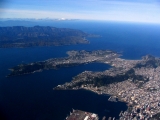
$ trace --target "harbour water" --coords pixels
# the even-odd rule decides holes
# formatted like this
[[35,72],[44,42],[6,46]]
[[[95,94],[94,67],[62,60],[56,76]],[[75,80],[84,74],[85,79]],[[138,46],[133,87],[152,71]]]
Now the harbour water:
[[[63,68],[56,70],[48,70],[41,72],[33,74],[26,75],[7,78],[5,76],[9,73],[8,69],[19,64],[45,60],[50,58],[59,57],[63,57],[67,56],[65,51],[72,50],[89,50],[108,49],[119,52],[123,54],[122,58],[129,59],[140,59],[142,55],[151,54],[160,57],[160,47],[160,40],[159,42],[160,34],[157,32],[160,31],[160,25],[135,24],[131,23],[91,22],[83,22],[85,21],[77,22],[76,21],[73,23],[69,22],[65,22],[57,24],[52,23],[51,25],[57,27],[61,27],[76,28],[84,31],[90,33],[101,35],[103,37],[97,38],[87,38],[92,43],[85,45],[81,45],[49,47],[18,48],[0,49],[0,112],[4,114],[9,120],[45,120],[43,119],[52,120],[63,120],[72,109],[72,108],[90,112],[97,113],[100,117],[100,118],[104,116],[108,117],[112,116],[118,117],[119,113],[127,109],[126,104],[121,102],[112,102],[108,101],[109,96],[99,95],[92,92],[83,90],[73,91],[53,91],[53,87],[63,83],[71,81],[72,77],[86,70],[95,71],[101,71],[111,68],[108,65],[100,63],[95,63],[83,65],[67,68]],[[48,25],[48,23],[42,23],[39,25]]]

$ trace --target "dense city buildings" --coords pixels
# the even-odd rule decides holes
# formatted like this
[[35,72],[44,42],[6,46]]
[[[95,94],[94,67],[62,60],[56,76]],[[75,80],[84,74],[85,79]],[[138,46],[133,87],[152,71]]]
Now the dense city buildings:
[[74,110],[74,108],[72,112],[70,112],[70,114],[67,118],[66,116],[66,120],[99,120],[98,115],[94,113],[87,112],[79,110]]
[[[63,67],[67,67],[96,62],[108,64],[112,66],[110,69],[100,72],[85,71],[75,76],[71,82],[68,82],[62,85],[58,85],[58,86],[52,89],[56,90],[62,90],[60,89],[66,90],[70,89],[73,90],[84,89],[92,91],[98,94],[106,94],[111,96],[110,101],[116,101],[117,97],[121,101],[128,103],[128,110],[120,113],[120,120],[147,120],[153,117],[159,113],[160,109],[160,59],[150,55],[143,56],[141,60],[128,60],[120,58],[121,54],[111,51],[107,50],[87,51],[83,50],[81,51],[67,51],[68,57],[60,58],[56,58],[50,59],[43,61],[27,64],[22,64],[15,67],[11,69],[11,72],[9,76],[19,75],[32,73],[43,70],[48,69],[57,69]],[[76,117],[73,114],[72,117]]]
[[128,103],[128,110],[120,114],[120,120],[147,120],[151,118],[155,115],[159,113],[160,109],[160,59],[152,56],[151,55],[147,55],[142,58],[142,60],[128,60],[122,59],[117,57],[103,62],[112,65],[113,67],[108,70],[101,72],[99,72],[85,71],[74,77],[72,81],[70,83],[66,83],[62,85],[58,85],[55,89],[84,89],[92,91],[99,94],[107,94],[115,97],[119,100]]

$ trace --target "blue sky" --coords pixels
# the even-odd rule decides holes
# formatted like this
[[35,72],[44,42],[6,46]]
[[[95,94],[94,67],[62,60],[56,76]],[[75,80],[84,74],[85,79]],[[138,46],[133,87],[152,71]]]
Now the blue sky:
[[160,23],[160,0],[1,0],[0,3],[0,18],[33,18],[40,19],[38,18],[69,19],[75,19],[96,20],[117,21],[139,22]]

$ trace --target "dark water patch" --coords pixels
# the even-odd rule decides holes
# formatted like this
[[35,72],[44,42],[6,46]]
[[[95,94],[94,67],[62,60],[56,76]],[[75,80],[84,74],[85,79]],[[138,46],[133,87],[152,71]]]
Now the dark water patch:
[[[32,120],[45,118],[43,119],[54,119],[59,120],[64,119],[67,114],[72,109],[70,108],[75,108],[79,109],[83,108],[83,110],[91,111],[92,113],[92,104],[89,104],[91,99],[84,99],[86,100],[81,103],[81,98],[86,98],[86,96],[92,96],[93,92],[79,92],[75,91],[71,92],[61,91],[53,91],[53,87],[57,86],[59,84],[63,84],[63,83],[71,81],[73,77],[82,72],[86,70],[99,71],[103,71],[110,68],[110,66],[105,64],[99,63],[90,63],[92,64],[88,64],[72,67],[67,68],[63,68],[56,70],[50,70],[39,73],[32,74],[28,75],[18,76],[7,78],[3,78],[1,75],[1,84],[3,84],[0,89],[2,98],[1,100],[1,104],[0,105],[4,108],[9,119],[14,119],[21,120],[21,119],[28,120],[28,119]],[[98,96],[93,99],[95,103],[99,101],[100,103]],[[82,103],[85,104],[84,109],[82,106]],[[99,106],[94,106],[95,107],[94,109]],[[79,100],[78,96],[80,96]]]
[[[61,100],[60,104],[62,103],[64,106],[63,110],[64,108],[69,115],[69,112],[67,112],[67,107],[71,111],[70,107],[72,106],[72,108],[77,109],[78,109],[90,112],[97,113],[99,116],[101,120],[103,116],[110,117],[114,117],[118,118],[118,116],[121,111],[122,110],[126,110],[127,108],[126,104],[121,102],[109,102],[108,100],[109,96],[105,96],[96,94],[89,91],[81,90],[77,90],[79,91],[56,91],[56,93],[58,96],[60,95],[62,96],[66,98],[64,99],[59,99]],[[68,104],[63,104],[66,99],[68,102]],[[63,95],[61,95],[61,94],[65,94]],[[66,95],[68,96],[65,96]],[[60,109],[59,110],[60,112]]]

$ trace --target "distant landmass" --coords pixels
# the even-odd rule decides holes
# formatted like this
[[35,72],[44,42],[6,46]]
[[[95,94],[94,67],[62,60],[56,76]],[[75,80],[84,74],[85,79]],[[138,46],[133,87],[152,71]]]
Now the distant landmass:
[[12,27],[0,27],[0,48],[20,47],[24,47],[43,46],[56,46],[67,45],[84,44],[88,44],[89,42],[90,41],[86,40],[86,37],[97,37],[98,35],[89,34],[84,32],[80,30],[65,28],[59,28],[47,26],[38,26],[30,27],[18,26],[14,26]]

